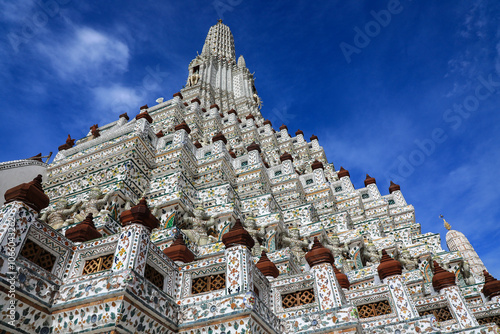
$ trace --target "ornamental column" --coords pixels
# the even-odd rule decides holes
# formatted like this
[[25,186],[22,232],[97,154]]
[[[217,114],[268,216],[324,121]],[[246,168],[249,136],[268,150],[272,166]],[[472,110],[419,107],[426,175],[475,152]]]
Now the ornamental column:
[[455,319],[461,328],[469,328],[479,326],[477,320],[467,305],[462,295],[460,290],[456,284],[454,274],[443,269],[439,265],[435,260],[434,262],[434,275],[432,280],[432,284],[435,291],[446,298],[450,309]]
[[240,220],[238,218],[235,224],[228,232],[223,235],[222,240],[226,248],[225,252],[226,264],[226,292],[228,295],[250,291],[253,291],[253,268],[254,264],[252,259],[251,250],[255,243],[252,237],[243,227]]
[[337,308],[347,303],[345,296],[334,269],[334,258],[331,252],[320,243],[317,237],[315,237],[313,246],[309,252],[305,256],[306,260],[311,268],[311,271],[315,278],[315,286],[318,295],[316,297],[318,301],[319,305],[322,310]]
[[383,283],[387,284],[393,301],[395,306],[396,312],[400,321],[407,320],[419,317],[419,315],[412,300],[411,295],[407,287],[404,283],[401,276],[402,272],[402,266],[400,262],[390,257],[384,249],[382,251],[382,257],[379,265],[377,269],[379,276]]
[[150,240],[151,231],[159,226],[159,221],[153,216],[148,207],[145,198],[142,198],[137,205],[121,213],[120,217],[120,221],[123,227],[121,231],[117,246],[115,251],[112,271],[133,270],[143,277],[144,274]]

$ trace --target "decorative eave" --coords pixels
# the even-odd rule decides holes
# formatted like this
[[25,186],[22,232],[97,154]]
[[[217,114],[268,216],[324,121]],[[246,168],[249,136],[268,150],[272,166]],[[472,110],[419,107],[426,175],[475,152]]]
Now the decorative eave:
[[310,267],[324,263],[334,264],[334,258],[330,250],[323,246],[319,241],[317,237],[314,238],[314,243],[311,249],[306,253],[305,257]]
[[390,181],[389,193],[391,194],[392,193],[395,191],[400,191],[400,187],[397,183],[396,185],[393,181]]
[[137,205],[128,210],[122,212],[120,216],[120,221],[122,226],[126,226],[134,224],[139,224],[144,226],[151,230],[158,227],[160,223],[157,218],[153,215],[147,205],[146,199],[142,198]]
[[280,161],[283,162],[287,160],[289,160],[293,162],[293,158],[292,155],[287,152],[284,152],[280,157]]
[[402,273],[402,266],[400,262],[394,259],[388,255],[385,249],[383,249],[382,252],[382,256],[380,262],[380,263],[377,268],[378,273],[381,280],[385,279],[385,278],[397,275],[401,275]]
[[93,220],[93,216],[90,212],[85,219],[80,223],[66,230],[65,235],[67,238],[74,242],[84,242],[88,241],[102,237],[101,233],[97,230],[95,226]]
[[500,281],[496,279],[490,274],[485,270],[483,270],[483,272],[485,279],[485,283],[483,287],[482,291],[485,296],[489,298],[500,296]]
[[345,176],[350,177],[349,171],[345,169],[341,166],[341,167],[338,173],[337,174],[338,178],[340,179]]
[[38,212],[45,208],[49,205],[50,201],[49,197],[45,194],[42,185],[42,177],[40,174],[31,181],[32,182],[27,183],[23,183],[7,190],[4,195],[5,203],[8,203],[14,201],[19,201],[24,203]]
[[369,185],[370,184],[376,184],[376,182],[375,178],[373,178],[367,174],[366,173],[366,177],[364,181],[365,187]]
[[255,141],[253,141],[247,148],[247,152],[250,152],[255,150],[259,152],[260,154],[261,152],[261,150],[260,145],[255,143]]
[[175,126],[174,130],[177,131],[181,130],[181,129],[185,130],[188,134],[192,131],[191,130],[190,128],[185,121],[183,121],[183,122]]
[[146,119],[149,123],[152,123],[153,121],[152,117],[151,117],[147,111],[148,110],[144,110],[135,117],[136,120],[142,119],[142,118]]
[[227,140],[225,136],[220,132],[219,133],[212,137],[212,143],[214,143],[218,141],[223,141],[225,145],[226,143],[227,145]]
[[265,251],[262,251],[262,252],[261,256],[259,260],[256,264],[256,267],[262,272],[264,276],[271,276],[275,278],[279,276],[279,271],[275,264],[268,258]]
[[434,290],[438,292],[442,289],[447,287],[456,285],[455,276],[454,274],[450,272],[445,270],[435,261],[433,262],[434,266],[434,275],[432,279],[432,284],[434,288]]
[[163,253],[173,261],[179,261],[185,263],[194,262],[195,257],[191,250],[187,247],[184,241],[183,236],[179,233],[176,237],[173,243],[168,247],[163,250]]
[[227,249],[239,245],[244,245],[250,250],[252,249],[255,243],[252,237],[244,228],[241,223],[240,219],[236,219],[236,221],[232,228],[222,236],[222,241]]
[[315,160],[311,165],[312,170],[320,169],[324,169],[323,163],[315,159]]

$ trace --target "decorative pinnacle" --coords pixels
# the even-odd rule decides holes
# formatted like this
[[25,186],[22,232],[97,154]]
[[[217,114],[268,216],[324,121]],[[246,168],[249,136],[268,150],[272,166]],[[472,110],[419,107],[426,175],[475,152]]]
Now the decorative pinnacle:
[[444,226],[447,230],[451,230],[451,226],[445,219],[443,215],[440,215],[440,218],[443,219],[444,222]]

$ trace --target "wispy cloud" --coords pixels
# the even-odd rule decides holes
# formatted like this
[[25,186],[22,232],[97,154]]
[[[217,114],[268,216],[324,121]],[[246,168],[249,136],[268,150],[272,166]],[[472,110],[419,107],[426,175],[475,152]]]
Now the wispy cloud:
[[37,46],[41,54],[47,57],[53,69],[61,79],[87,85],[96,85],[102,80],[110,77],[116,74],[122,74],[127,71],[130,57],[129,48],[125,43],[105,33],[86,27],[76,27],[72,33],[65,36],[63,40],[53,39],[49,41],[40,42]]

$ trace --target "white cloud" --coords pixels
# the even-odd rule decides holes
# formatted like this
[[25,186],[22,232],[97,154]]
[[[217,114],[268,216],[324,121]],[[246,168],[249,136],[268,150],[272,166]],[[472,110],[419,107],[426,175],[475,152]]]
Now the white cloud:
[[113,85],[111,86],[101,86],[97,87],[92,90],[96,105],[96,110],[107,110],[106,115],[118,115],[126,112],[137,111],[143,100],[143,98],[138,90],[133,88],[127,87],[120,85]]
[[121,74],[127,71],[130,55],[128,46],[124,43],[110,36],[87,27],[80,27],[75,29],[73,33],[62,40],[63,41],[54,40],[44,43],[40,42],[38,46],[39,51],[48,58],[52,67],[61,79],[78,83],[91,84],[98,84],[100,80],[107,78],[115,74]]

